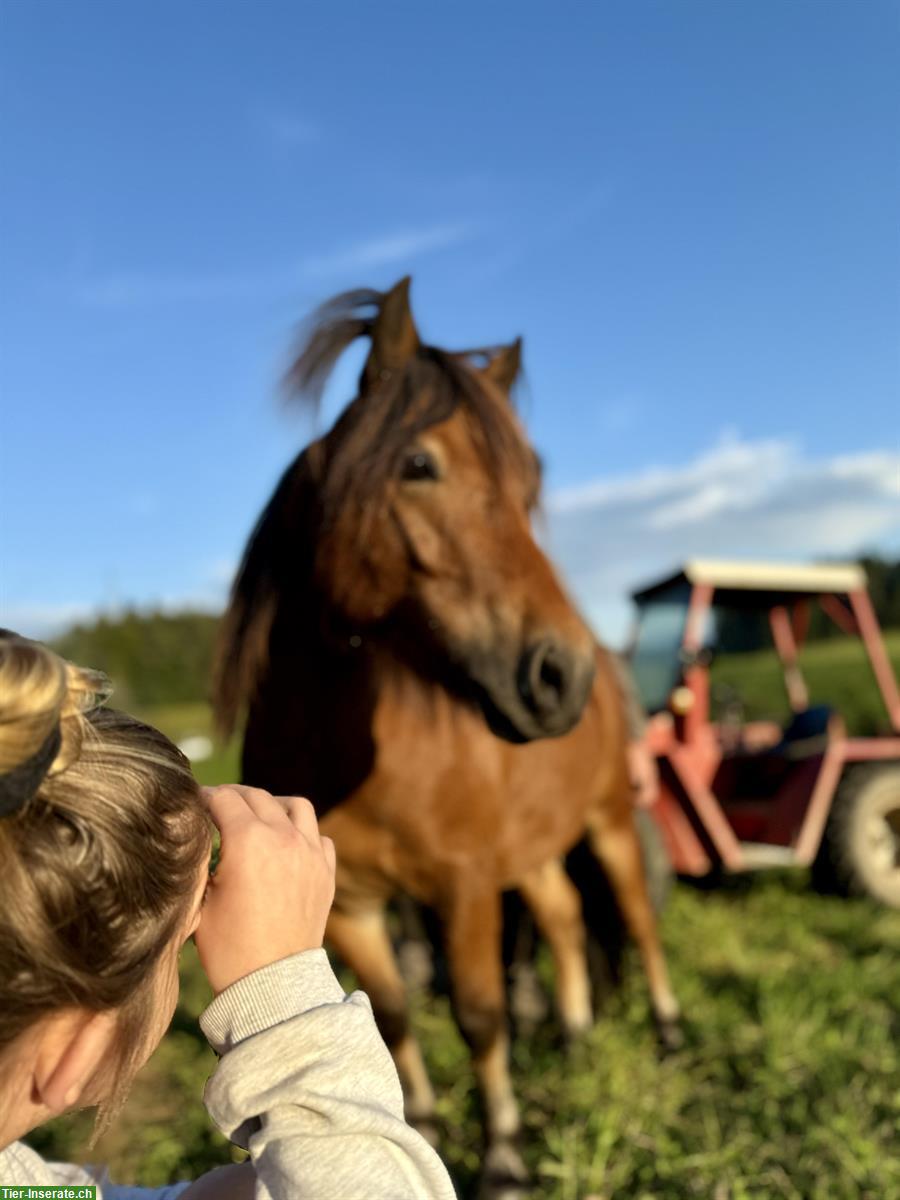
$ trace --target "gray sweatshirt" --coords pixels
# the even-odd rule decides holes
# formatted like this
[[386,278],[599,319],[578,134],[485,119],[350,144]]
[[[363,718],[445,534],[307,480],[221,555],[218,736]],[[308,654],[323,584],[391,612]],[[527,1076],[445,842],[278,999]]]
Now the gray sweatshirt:
[[[205,1088],[204,1101],[213,1121],[232,1142],[248,1150],[256,1170],[256,1200],[455,1200],[451,1182],[437,1154],[404,1120],[401,1088],[391,1056],[377,1032],[367,995],[359,991],[346,995],[333,974],[324,950],[311,950],[280,961],[244,977],[216,997],[201,1017],[201,1028],[221,1060]],[[97,1200],[175,1200],[190,1184],[182,1183],[158,1190],[112,1185],[102,1169],[46,1162],[22,1142],[16,1142],[0,1151],[0,1181],[4,1184],[63,1185],[97,1184]]]

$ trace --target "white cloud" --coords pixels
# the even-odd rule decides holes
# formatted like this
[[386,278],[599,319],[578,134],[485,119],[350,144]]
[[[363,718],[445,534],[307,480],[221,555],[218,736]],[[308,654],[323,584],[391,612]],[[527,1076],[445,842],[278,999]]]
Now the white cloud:
[[737,474],[752,482],[779,475],[793,452],[792,444],[785,439],[776,438],[749,443],[742,442],[738,434],[726,431],[715,446],[684,466],[674,467],[649,467],[630,477],[598,480],[557,491],[549,500],[547,509],[557,512],[599,507],[609,503],[620,504],[624,501],[640,503],[658,498],[668,498],[671,494],[690,496],[699,488],[721,480],[729,480]]
[[173,303],[204,303],[257,301],[277,295],[296,295],[301,287],[309,287],[311,280],[323,280],[396,264],[408,265],[425,254],[443,250],[468,240],[478,234],[475,224],[455,223],[404,229],[360,241],[325,254],[308,257],[291,267],[257,272],[170,274],[139,271],[90,276],[82,273],[66,288],[76,301],[88,307],[119,310]]
[[37,639],[52,639],[76,624],[95,622],[102,614],[113,620],[127,610],[154,611],[176,614],[187,610],[220,614],[226,606],[231,584],[237,569],[235,559],[223,558],[198,563],[194,582],[184,591],[175,590],[149,595],[112,599],[108,596],[93,601],[51,604],[10,603],[0,594],[0,626]]
[[307,261],[304,265],[305,274],[315,276],[332,275],[378,267],[406,261],[428,252],[444,249],[470,239],[477,231],[475,226],[463,222],[400,231],[359,242],[354,245]]
[[41,640],[52,639],[77,624],[92,624],[102,615],[114,620],[125,611],[154,611],[175,614],[188,610],[218,614],[222,612],[227,601],[227,588],[223,586],[192,593],[173,594],[146,600],[112,604],[80,603],[49,605],[33,604],[0,605],[0,628],[10,629],[25,636]]
[[54,605],[0,604],[0,627],[12,630],[24,636],[39,639],[52,638],[76,623],[93,620],[97,615],[97,608],[89,603],[72,603]]
[[900,454],[879,451],[809,461],[789,439],[745,441],[733,434],[683,466],[651,468],[635,476],[593,482],[557,493],[548,500],[546,546],[563,572],[574,595],[603,636],[616,644],[624,638],[630,616],[629,591],[695,556],[809,560],[814,557],[853,555],[863,548],[897,541],[900,536]]
[[830,472],[838,480],[848,480],[866,478],[874,485],[882,489],[885,495],[896,497],[900,496],[900,454],[880,451],[835,458],[829,465]]

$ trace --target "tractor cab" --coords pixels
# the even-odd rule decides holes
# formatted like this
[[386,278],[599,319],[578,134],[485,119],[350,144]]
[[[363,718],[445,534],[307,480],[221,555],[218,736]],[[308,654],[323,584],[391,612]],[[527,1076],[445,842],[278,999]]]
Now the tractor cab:
[[[900,905],[900,694],[868,594],[865,573],[857,564],[816,566],[694,560],[672,575],[634,593],[638,616],[631,656],[634,678],[650,718],[647,739],[660,764],[661,792],[654,813],[676,870],[701,877],[718,868],[735,871],[771,865],[811,865],[819,882],[875,895],[886,902]],[[826,618],[857,640],[874,676],[885,711],[886,736],[849,736],[834,695],[811,695],[799,658],[812,619],[820,623]],[[760,671],[778,669],[786,701],[780,719],[750,711],[744,691],[760,691]],[[737,684],[721,669],[743,660],[754,669],[737,670]]]

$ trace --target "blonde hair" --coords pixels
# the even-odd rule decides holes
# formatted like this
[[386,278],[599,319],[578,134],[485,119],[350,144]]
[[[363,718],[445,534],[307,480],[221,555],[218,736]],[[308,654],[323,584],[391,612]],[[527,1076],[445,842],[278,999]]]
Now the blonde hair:
[[161,958],[187,919],[201,865],[210,848],[209,825],[187,759],[162,733],[128,715],[99,706],[110,691],[103,676],[67,663],[43,645],[0,630],[0,777],[17,778],[58,743],[58,749],[43,776],[0,821],[0,1061],[19,1036],[49,1014],[67,1008],[118,1012],[117,1035],[109,1067],[114,1079],[109,1098],[100,1105],[100,1125],[104,1127],[123,1101],[146,1046],[146,1026],[153,1010],[155,974]]

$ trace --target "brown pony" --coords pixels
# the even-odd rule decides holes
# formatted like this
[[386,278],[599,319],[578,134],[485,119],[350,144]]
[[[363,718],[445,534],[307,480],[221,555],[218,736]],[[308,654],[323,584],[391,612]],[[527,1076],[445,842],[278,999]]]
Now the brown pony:
[[385,924],[385,909],[393,894],[405,893],[440,914],[458,1024],[471,1050],[487,1118],[487,1176],[524,1174],[513,1144],[520,1118],[510,1082],[500,941],[501,890],[516,887],[522,892],[554,954],[560,1015],[568,1031],[582,1030],[592,1022],[580,898],[561,865],[561,857],[585,834],[608,876],[643,959],[657,1022],[674,1034],[678,1016],[645,884],[626,771],[622,697],[610,661],[570,602],[532,534],[530,516],[539,498],[540,468],[508,397],[519,370],[520,347],[454,354],[421,343],[410,313],[407,278],[385,294],[365,290],[339,297],[321,308],[289,379],[296,392],[317,393],[340,352],[358,336],[372,339],[357,394],[327,435],[309,445],[284,473],[248,544],[224,622],[216,685],[218,723],[228,733],[247,709],[242,778],[277,793],[310,796],[338,856],[337,896],[328,927],[329,944],[359,977],[398,1065],[410,1120],[426,1123],[433,1117],[433,1094],[407,1019],[406,997]]

